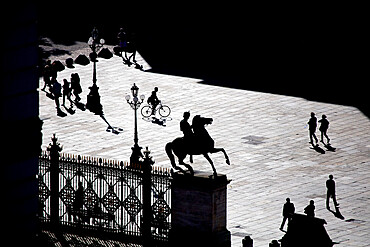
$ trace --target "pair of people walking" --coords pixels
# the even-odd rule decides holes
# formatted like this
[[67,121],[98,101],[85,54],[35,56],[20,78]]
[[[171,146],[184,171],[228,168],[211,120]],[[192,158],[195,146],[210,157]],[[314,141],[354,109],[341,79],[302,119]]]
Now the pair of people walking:
[[[334,205],[336,209],[338,208],[339,204],[336,199],[335,187],[335,183],[333,175],[329,175],[329,179],[326,182],[327,193],[326,202],[326,207],[329,211],[330,209],[330,198],[334,199],[333,200]],[[288,219],[288,223],[292,220],[295,209],[294,205],[290,200],[290,198],[286,198],[286,202],[283,207],[283,220],[279,229],[283,231],[283,229],[287,219]],[[310,200],[309,205],[304,208],[304,212],[307,216],[311,217],[315,217],[315,205],[313,200]]]
[[[318,143],[318,140],[315,134],[317,126],[317,119],[314,112],[311,112],[311,117],[308,122],[309,129],[310,145],[311,143],[314,147],[313,139],[315,139],[316,145],[317,147]],[[326,115],[322,115],[322,119],[318,121],[321,125],[320,125],[319,129],[321,133],[321,141],[325,146],[324,140],[324,136],[325,136],[327,140],[327,144],[329,144],[330,140],[330,139],[327,134],[327,131],[329,127],[329,122]]]

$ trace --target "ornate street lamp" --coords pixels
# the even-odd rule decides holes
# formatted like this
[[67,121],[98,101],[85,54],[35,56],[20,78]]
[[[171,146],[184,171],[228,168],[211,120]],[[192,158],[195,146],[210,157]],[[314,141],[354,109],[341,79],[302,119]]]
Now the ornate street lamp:
[[137,120],[137,111],[139,108],[145,97],[144,95],[140,95],[139,99],[138,96],[138,92],[139,88],[135,85],[135,82],[131,88],[131,89],[133,100],[129,100],[131,99],[130,95],[126,95],[125,98],[127,102],[131,107],[134,111],[134,120],[135,118],[134,125],[134,145],[132,148],[132,154],[130,158],[130,163],[133,164],[139,164],[140,160],[140,158],[143,158],[143,154],[141,153],[141,149],[142,149],[138,144]]
[[93,63],[93,84],[90,88],[89,86],[90,91],[87,97],[87,98],[86,108],[88,109],[92,112],[98,115],[102,115],[102,106],[100,103],[100,96],[98,90],[99,89],[96,84],[97,80],[96,75],[96,71],[97,53],[103,46],[105,42],[104,38],[103,40],[98,38],[99,36],[98,31],[96,27],[95,26],[88,41],[88,44],[92,51],[92,53],[90,53],[90,59]]

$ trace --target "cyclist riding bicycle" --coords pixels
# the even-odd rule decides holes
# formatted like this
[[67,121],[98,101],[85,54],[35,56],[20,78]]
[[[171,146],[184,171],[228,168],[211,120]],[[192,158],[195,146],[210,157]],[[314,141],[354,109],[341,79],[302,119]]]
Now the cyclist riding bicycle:
[[154,90],[149,98],[148,98],[147,102],[150,106],[151,104],[152,110],[152,115],[156,114],[155,113],[155,110],[157,106],[160,102],[160,101],[157,96],[158,88],[156,87],[155,86]]

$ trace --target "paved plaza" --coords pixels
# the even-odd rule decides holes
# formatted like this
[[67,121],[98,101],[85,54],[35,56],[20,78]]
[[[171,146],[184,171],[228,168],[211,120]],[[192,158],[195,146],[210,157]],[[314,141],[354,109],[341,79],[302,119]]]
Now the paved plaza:
[[[130,89],[134,82],[139,88],[139,95],[144,94],[147,100],[155,86],[159,88],[158,98],[172,109],[171,115],[166,120],[163,126],[144,119],[138,110],[139,145],[150,149],[156,166],[171,168],[170,163],[165,151],[165,144],[182,135],[179,125],[184,111],[190,111],[192,117],[196,115],[213,118],[213,124],[207,126],[208,131],[215,141],[215,147],[224,147],[230,157],[231,165],[227,165],[222,153],[210,154],[218,172],[227,175],[232,181],[228,186],[228,205],[227,224],[232,236],[232,246],[239,247],[244,236],[250,235],[254,242],[254,247],[266,247],[274,239],[280,239],[284,234],[279,228],[282,221],[282,208],[286,198],[290,197],[295,206],[297,213],[301,213],[311,200],[315,201],[317,217],[325,219],[327,223],[326,229],[331,239],[338,244],[334,246],[357,247],[370,246],[370,120],[355,107],[309,101],[302,98],[207,85],[201,79],[154,73],[136,69],[123,64],[120,57],[114,56],[110,59],[99,58],[97,65],[97,81],[105,118],[111,126],[121,128],[122,132],[115,134],[106,130],[108,126],[103,119],[87,110],[83,111],[75,108],[76,114],[58,117],[54,101],[47,97],[43,91],[39,91],[40,117],[43,122],[43,151],[48,145],[54,132],[63,146],[63,152],[125,161],[129,161],[134,134],[134,112],[125,100],[126,93],[131,95]],[[315,112],[319,120],[322,114],[326,114],[330,123],[328,133],[335,152],[327,151],[321,142],[319,146],[326,151],[324,155],[310,148],[307,123],[311,112]],[[77,65],[72,69],[66,69],[58,73],[58,80],[61,84],[64,79],[70,80],[71,73],[79,73],[83,91],[81,97],[84,104],[92,82],[92,63],[86,66]],[[325,184],[329,174],[333,174],[336,182],[337,197],[344,220],[335,217],[325,206],[326,194]],[[212,172],[211,167],[203,156],[194,156],[193,169]],[[137,59],[146,71],[151,67],[138,54]],[[76,58],[79,53],[89,54],[87,49],[74,51],[71,57]],[[64,60],[66,56],[51,58]],[[245,83],[253,83],[246,76]],[[40,90],[43,86],[43,81],[40,77]]]

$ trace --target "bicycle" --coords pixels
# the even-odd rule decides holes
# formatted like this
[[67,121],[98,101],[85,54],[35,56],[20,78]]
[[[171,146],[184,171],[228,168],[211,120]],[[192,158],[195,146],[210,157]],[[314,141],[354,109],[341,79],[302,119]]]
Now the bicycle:
[[162,105],[162,104],[160,101],[159,103],[154,110],[151,104],[150,106],[149,104],[145,106],[141,109],[141,113],[143,117],[149,118],[150,116],[155,115],[157,111],[161,117],[167,117],[170,115],[171,111],[171,109],[166,105]]

